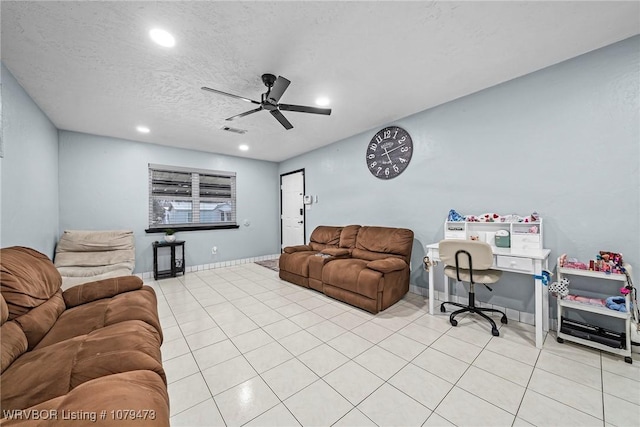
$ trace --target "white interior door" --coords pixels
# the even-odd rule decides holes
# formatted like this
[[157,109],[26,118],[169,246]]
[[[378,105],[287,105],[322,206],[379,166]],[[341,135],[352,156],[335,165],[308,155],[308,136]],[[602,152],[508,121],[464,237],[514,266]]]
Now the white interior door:
[[305,224],[303,199],[304,191],[304,172],[303,170],[281,176],[281,214],[282,248],[288,246],[301,245],[305,244]]

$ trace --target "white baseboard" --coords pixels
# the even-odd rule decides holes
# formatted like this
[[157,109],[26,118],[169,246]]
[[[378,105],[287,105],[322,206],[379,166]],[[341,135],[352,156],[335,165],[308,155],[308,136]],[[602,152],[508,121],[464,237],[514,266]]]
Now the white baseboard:
[[[280,253],[274,254],[227,261],[221,261],[221,262],[198,265],[190,266],[185,267],[186,272],[195,272],[240,265],[253,263],[257,261],[276,259],[280,257]],[[134,275],[143,279],[153,279],[153,272],[144,272],[142,273],[135,273]]]

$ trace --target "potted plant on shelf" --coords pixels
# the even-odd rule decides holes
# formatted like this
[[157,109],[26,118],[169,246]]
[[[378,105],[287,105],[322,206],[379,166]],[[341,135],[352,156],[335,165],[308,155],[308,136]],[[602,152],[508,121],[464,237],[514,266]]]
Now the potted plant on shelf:
[[175,241],[176,238],[174,229],[167,229],[163,230],[165,231],[164,239],[165,241],[170,243]]

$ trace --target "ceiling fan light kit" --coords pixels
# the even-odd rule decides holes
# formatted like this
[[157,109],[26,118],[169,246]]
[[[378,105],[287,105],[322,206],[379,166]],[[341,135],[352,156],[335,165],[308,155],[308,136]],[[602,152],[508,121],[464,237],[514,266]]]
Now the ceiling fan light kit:
[[288,111],[327,115],[331,115],[331,109],[278,103],[291,82],[287,79],[281,76],[276,77],[274,74],[262,74],[262,81],[267,88],[267,92],[261,95],[261,101],[257,101],[247,98],[207,87],[203,87],[200,89],[207,91],[234,98],[258,105],[259,107],[225,119],[229,122],[263,110],[269,111],[272,115],[284,128],[288,130],[294,127],[280,111]]

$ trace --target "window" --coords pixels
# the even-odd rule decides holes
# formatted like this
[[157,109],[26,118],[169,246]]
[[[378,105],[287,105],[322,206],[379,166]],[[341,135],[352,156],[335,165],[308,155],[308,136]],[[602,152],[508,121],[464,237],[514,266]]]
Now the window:
[[190,230],[220,228],[237,228],[236,215],[236,174],[232,172],[215,171],[149,164],[149,228],[146,232],[159,232],[169,228],[180,230]]

